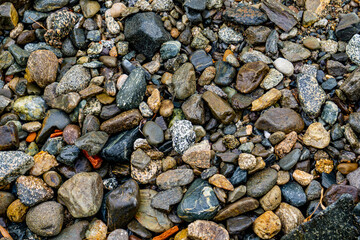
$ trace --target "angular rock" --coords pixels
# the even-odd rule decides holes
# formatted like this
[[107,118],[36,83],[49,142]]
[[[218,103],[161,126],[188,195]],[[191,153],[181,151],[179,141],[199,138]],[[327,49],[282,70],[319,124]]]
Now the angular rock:
[[106,133],[102,131],[93,131],[88,133],[87,133],[79,138],[75,141],[75,145],[80,149],[87,151],[90,156],[96,155],[97,154],[102,150],[108,139],[109,135]]
[[71,123],[71,122],[68,115],[67,114],[60,110],[55,109],[51,109],[46,112],[46,114],[42,124],[42,127],[37,135],[36,140],[37,143],[42,143],[53,133],[55,129],[63,130],[67,125]]
[[[360,99],[360,68],[357,68],[355,71],[350,74],[350,75],[344,82],[340,87],[340,91],[341,90],[345,93],[347,98],[351,101],[356,101]],[[359,41],[360,39],[360,34],[359,36]]]
[[214,93],[210,91],[207,91],[201,96],[208,105],[213,115],[224,124],[229,124],[233,120],[235,116],[235,112],[234,111],[227,102]]
[[289,32],[298,22],[297,16],[294,12],[284,5],[274,0],[266,0],[261,3],[261,8],[266,14],[272,22],[273,22],[280,28],[286,32]]
[[151,58],[154,54],[160,47],[162,43],[172,40],[170,34],[164,29],[163,24],[159,16],[152,12],[146,12],[142,13],[138,13],[130,17],[126,18],[124,33],[126,38],[135,49],[140,53],[144,54],[147,58]]
[[237,24],[250,26],[251,25],[260,25],[266,22],[267,20],[267,16],[261,11],[257,8],[250,6],[239,6],[236,8],[227,8],[224,13],[224,19],[226,20]]
[[280,51],[287,60],[291,62],[303,61],[311,56],[311,52],[307,49],[301,45],[299,44],[288,41],[284,41],[284,46]]
[[157,193],[152,200],[151,205],[154,208],[164,211],[169,212],[170,210],[170,206],[178,203],[181,201],[183,194],[181,187],[176,187],[168,190]]
[[202,96],[198,94],[194,94],[188,98],[182,105],[181,108],[187,120],[191,121],[194,124],[199,124],[201,125],[205,123],[205,114],[204,103],[201,98]]
[[235,217],[239,215],[253,210],[259,207],[259,201],[255,199],[250,197],[246,197],[241,199],[236,202],[226,206],[225,208],[221,209],[218,213],[214,218],[214,221],[222,221],[228,218]]
[[54,194],[53,190],[45,184],[45,183],[42,179],[34,177],[35,176],[20,176],[16,181],[16,185],[17,193],[18,197],[23,204],[30,207],[42,202],[43,202],[52,198]]
[[0,142],[0,151],[10,150],[14,150],[18,148],[19,147],[19,143],[18,132],[17,128],[14,123],[11,123],[0,127],[0,137],[1,135]]
[[196,88],[196,80],[194,68],[192,64],[190,63],[185,63],[176,71],[172,77],[172,82],[174,86],[175,96],[177,98],[182,99],[182,100],[187,98],[193,94],[195,92]]
[[20,119],[28,121],[40,120],[44,119],[47,106],[43,98],[39,96],[34,95],[30,95],[28,96],[20,97],[15,101],[13,106],[13,110],[19,115]]
[[103,183],[101,177],[98,173],[94,172],[85,172],[76,174],[71,178],[62,184],[58,191],[58,201],[62,202],[67,208],[72,216],[76,218],[80,218],[92,216],[96,214],[100,208],[103,197]]
[[198,220],[188,225],[188,236],[193,239],[206,240],[211,240],[215,239],[228,240],[230,239],[229,234],[226,229],[213,222],[209,221],[202,220]]
[[86,68],[81,65],[76,65],[72,67],[64,74],[56,88],[56,94],[59,95],[71,92],[78,92],[86,88],[88,85],[91,79],[90,71]]
[[10,30],[16,27],[17,24],[19,19],[18,14],[14,6],[11,2],[6,2],[1,5],[0,6],[0,29],[9,30]]
[[182,160],[189,165],[194,168],[208,168],[212,165],[210,163],[212,156],[211,147],[209,143],[209,141],[205,140],[201,142],[196,144],[195,144],[189,148],[184,152],[182,156]]
[[193,170],[189,169],[177,169],[173,170],[169,170],[159,175],[156,179],[156,183],[159,187],[161,189],[165,190],[170,189],[175,187],[184,186],[191,183],[193,181],[194,177]]
[[256,61],[258,62],[253,62],[247,63],[241,67],[237,75],[236,84],[236,89],[238,90],[242,93],[249,93],[256,89],[267,74],[269,70],[269,67],[264,62]]
[[116,229],[125,227],[131,220],[135,215],[139,207],[140,202],[140,198],[139,185],[132,179],[125,182],[125,183],[114,190],[108,195],[106,199],[107,219],[107,225],[110,232]]
[[10,183],[18,178],[18,176],[25,174],[34,164],[34,159],[30,156],[21,151],[0,151],[0,186],[6,185]]

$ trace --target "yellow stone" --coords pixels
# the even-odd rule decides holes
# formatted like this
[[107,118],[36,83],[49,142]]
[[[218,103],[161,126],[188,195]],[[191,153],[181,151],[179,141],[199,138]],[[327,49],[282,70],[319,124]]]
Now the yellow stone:
[[34,156],[34,166],[31,168],[30,173],[30,174],[34,176],[38,176],[50,170],[50,169],[59,165],[57,161],[56,160],[55,156],[52,155],[44,151],[41,151]]
[[149,107],[152,111],[153,113],[157,113],[159,111],[161,104],[161,100],[160,91],[158,89],[154,89],[151,94],[151,96],[147,99],[147,103]]
[[188,240],[188,232],[187,228],[182,230],[176,234],[174,240]]
[[326,147],[330,144],[330,132],[325,129],[323,125],[319,122],[315,122],[310,125],[306,131],[303,137],[303,142],[305,145],[320,149],[322,149]]
[[313,180],[314,176],[306,172],[296,169],[293,173],[293,177],[300,185],[305,186],[309,185],[312,180]]
[[96,97],[100,102],[101,103],[105,105],[111,104],[115,99],[115,97],[112,97],[110,96],[106,93],[103,93],[96,95]]
[[253,225],[253,229],[256,235],[262,239],[270,239],[272,238],[280,232],[281,228],[281,222],[278,216],[274,214],[275,213],[271,211],[267,211],[261,215],[254,221]]
[[234,189],[233,185],[230,182],[224,175],[218,174],[216,174],[209,178],[209,183],[219,188],[225,189],[226,190],[233,191]]
[[269,107],[276,103],[281,97],[282,95],[280,91],[274,88],[273,88],[259,98],[253,101],[252,103],[252,107],[251,111],[259,111]]
[[328,159],[321,159],[317,161],[316,160],[315,168],[317,172],[321,174],[322,173],[324,172],[329,174],[333,169],[334,165],[333,161]]
[[27,211],[30,208],[21,203],[20,199],[18,199],[11,203],[7,209],[7,217],[8,217],[10,221],[14,222],[19,223],[23,222],[25,220]]

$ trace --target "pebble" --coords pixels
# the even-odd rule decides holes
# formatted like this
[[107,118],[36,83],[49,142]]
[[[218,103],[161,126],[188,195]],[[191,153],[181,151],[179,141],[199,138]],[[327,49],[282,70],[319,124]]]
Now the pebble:
[[26,215],[26,223],[30,230],[35,233],[41,236],[45,237],[49,237],[58,235],[61,231],[64,219],[64,209],[62,205],[54,201],[49,201],[40,204],[32,208],[30,208]]
[[112,4],[112,5],[109,11],[111,15],[113,18],[117,18],[121,16],[126,10],[126,8],[127,8],[125,4],[118,2],[120,3],[116,3]]
[[87,151],[90,156],[92,156],[98,154],[101,150],[107,141],[109,136],[108,134],[102,131],[94,131],[87,133],[79,138],[75,141],[75,146],[79,148],[80,149]]
[[227,102],[214,93],[210,91],[206,91],[202,96],[203,100],[207,103],[213,115],[224,124],[228,124],[233,120],[235,116],[235,112]]
[[267,17],[266,14],[259,10],[259,9],[252,6],[247,6],[243,5],[245,6],[239,6],[236,8],[229,8],[224,12],[224,16],[225,20],[233,22],[237,24],[244,25],[260,25],[267,21]]
[[193,130],[193,126],[190,121],[186,120],[177,120],[173,125],[170,129],[170,130],[172,137],[172,143],[174,150],[180,154],[184,153],[195,141],[196,135],[194,131]]
[[257,160],[256,162],[256,157],[254,155],[246,153],[241,153],[238,158],[238,162],[240,169],[245,170],[253,170],[256,166]]
[[336,202],[341,196],[341,195],[346,194],[351,195],[351,196],[353,199],[354,203],[358,203],[360,201],[359,196],[360,190],[355,187],[347,185],[344,186],[333,184],[325,191],[323,200],[324,200],[325,205],[328,206]]
[[256,173],[249,178],[246,184],[247,190],[247,194],[252,197],[260,197],[264,195],[273,188],[276,183],[277,179],[277,174],[276,170],[268,168]]
[[105,223],[95,218],[89,223],[88,229],[85,233],[85,235],[86,239],[93,240],[104,240],[106,239],[107,231],[107,227]]
[[10,2],[6,2],[0,5],[0,20],[1,18],[2,25],[0,28],[0,29],[9,30],[14,29],[16,26],[18,22],[19,18],[17,11],[13,4]]
[[65,94],[71,92],[78,92],[86,88],[88,85],[91,79],[91,77],[90,73],[88,69],[80,65],[76,65],[72,67],[64,74],[56,88],[56,94],[58,95]]
[[194,177],[193,170],[189,169],[177,169],[173,170],[169,170],[165,172],[160,174],[156,179],[156,183],[159,188],[163,190],[171,189],[175,187],[184,186],[189,184],[193,181]]
[[195,92],[196,88],[196,81],[194,68],[192,64],[190,63],[185,63],[176,71],[172,77],[172,82],[174,86],[175,96],[180,99],[185,99],[192,95]]
[[140,113],[140,111],[136,109],[132,109],[132,110],[125,111],[116,116],[105,121],[100,125],[100,130],[105,132],[108,134],[114,134],[125,130],[129,130],[137,126],[143,118]]
[[229,240],[230,239],[229,234],[226,229],[211,221],[202,220],[198,220],[188,225],[188,237],[190,238],[202,240],[221,239],[225,240]]
[[86,229],[88,228],[89,224],[89,222],[85,220],[81,220],[63,229],[60,234],[53,238],[51,239],[56,240],[65,240],[70,238],[74,240],[81,240],[86,237],[85,236]]
[[275,104],[281,97],[281,92],[278,90],[274,88],[271,89],[259,98],[253,101],[251,110],[254,111],[260,111],[269,107]]
[[271,211],[267,211],[261,215],[257,218],[255,220],[253,224],[253,230],[257,236],[261,238],[262,239],[270,239],[279,233],[281,229],[281,223],[280,218]]
[[20,199],[17,199],[14,201],[7,207],[6,214],[10,221],[17,223],[19,223],[24,222],[26,218],[26,214],[29,208],[29,207],[23,204]]
[[189,165],[194,168],[209,168],[211,165],[210,161],[211,161],[213,155],[211,149],[211,145],[210,147],[209,141],[205,140],[203,141],[195,144],[190,147],[184,152],[182,156],[182,160]]
[[78,173],[68,180],[64,182],[61,186],[58,191],[58,200],[65,204],[71,215],[76,218],[88,217],[96,214],[100,208],[101,203],[103,198],[103,187],[102,180],[99,174],[95,172],[85,172],[83,173]]
[[304,186],[308,186],[311,182],[313,180],[314,176],[310,174],[300,170],[296,169],[293,173],[293,177],[300,185]]
[[269,70],[269,67],[263,62],[250,62],[242,66],[238,72],[236,82],[236,89],[240,91],[242,93],[249,93],[256,89],[267,74]]
[[353,186],[359,189],[360,184],[358,180],[360,175],[360,168],[358,168],[354,171],[353,171],[346,176],[346,177],[348,180],[351,186]]
[[299,149],[295,149],[293,150],[282,158],[280,159],[279,163],[278,163],[281,168],[282,169],[286,171],[287,171],[294,167],[298,161],[301,155],[301,150]]
[[303,141],[305,145],[314,147],[320,149],[322,149],[328,146],[330,142],[330,132],[328,132],[320,122],[316,122],[311,124],[306,131],[303,137]]
[[273,63],[276,69],[280,72],[286,76],[292,76],[294,72],[294,67],[292,63],[288,60],[284,58],[277,58]]
[[239,215],[253,210],[259,207],[259,203],[256,199],[249,197],[245,197],[231,204],[220,210],[216,216],[214,218],[215,221],[220,221],[224,220],[228,218],[234,217]]
[[54,156],[45,152],[41,151],[34,156],[34,165],[30,170],[30,174],[34,176],[38,176],[50,170],[50,169],[59,165],[56,160]]
[[179,41],[170,41],[166,42],[161,45],[160,52],[161,58],[164,60],[170,59],[176,57],[179,52],[180,52],[181,44]]
[[224,175],[218,174],[216,174],[209,178],[209,183],[219,188],[225,189],[226,190],[233,191],[234,189],[233,185],[230,182]]
[[17,193],[18,197],[24,205],[29,206],[34,206],[42,202],[46,201],[54,197],[54,192],[51,188],[46,185],[44,181],[39,178],[37,178],[33,176],[20,176],[16,181],[16,185]]
[[180,202],[182,200],[183,194],[181,187],[176,187],[157,193],[152,200],[151,205],[152,207],[163,211],[170,212],[171,208],[171,206],[176,204]]
[[281,190],[279,186],[275,185],[272,189],[259,200],[261,207],[266,211],[272,211],[276,209],[281,203]]
[[202,220],[212,219],[216,214],[220,207],[219,202],[210,184],[205,181],[201,179],[196,179],[191,184],[177,208],[177,215],[182,219],[189,222],[201,219]]
[[297,208],[286,203],[281,203],[279,207],[275,212],[275,213],[279,218],[281,222],[282,230],[286,235],[288,233],[300,225],[304,221],[304,217],[300,210]]
[[260,87],[265,88],[263,89],[268,90],[275,87],[282,81],[284,77],[282,73],[277,70],[273,68],[271,68],[268,73],[263,80],[260,85]]
[[43,98],[39,96],[33,95],[28,95],[30,96],[26,96],[18,98],[14,103],[13,108],[15,112],[19,115],[20,119],[28,121],[44,120],[45,114],[47,107],[45,102]]
[[291,205],[297,207],[303,206],[306,202],[306,195],[302,187],[298,183],[294,182],[288,182],[288,183],[282,186],[281,187],[282,196],[283,196],[285,202],[290,204]]
[[220,40],[221,40],[224,42],[229,44],[234,43],[238,43],[242,41],[243,41],[243,35],[242,37],[241,33],[238,33],[231,28],[227,27],[224,27],[220,29],[218,33],[219,35]]
[[32,168],[34,164],[34,158],[20,151],[1,151],[0,154],[0,159],[3,159],[0,163],[1,168],[0,169],[0,185],[2,186],[10,183],[14,181],[21,175],[25,174],[28,170]]

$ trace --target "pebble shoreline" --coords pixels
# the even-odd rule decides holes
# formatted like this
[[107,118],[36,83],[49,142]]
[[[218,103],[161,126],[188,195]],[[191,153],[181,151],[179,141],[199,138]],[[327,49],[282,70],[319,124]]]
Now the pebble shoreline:
[[241,0],[0,0],[0,240],[136,240],[141,239],[170,240],[347,239],[360,240],[360,67],[360,2],[356,0]]

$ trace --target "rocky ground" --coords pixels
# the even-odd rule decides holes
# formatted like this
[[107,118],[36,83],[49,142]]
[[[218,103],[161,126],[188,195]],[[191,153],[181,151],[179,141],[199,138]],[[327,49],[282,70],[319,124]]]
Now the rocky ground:
[[296,240],[311,239],[359,239],[360,207],[360,103],[360,25],[359,0],[109,0],[0,0],[0,240],[134,240],[143,239],[166,240],[245,240],[268,239]]

